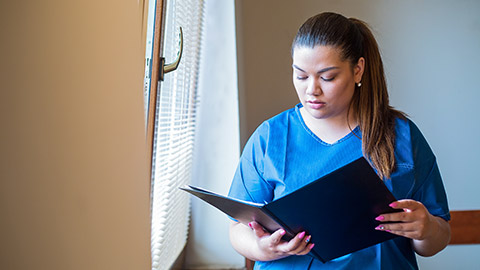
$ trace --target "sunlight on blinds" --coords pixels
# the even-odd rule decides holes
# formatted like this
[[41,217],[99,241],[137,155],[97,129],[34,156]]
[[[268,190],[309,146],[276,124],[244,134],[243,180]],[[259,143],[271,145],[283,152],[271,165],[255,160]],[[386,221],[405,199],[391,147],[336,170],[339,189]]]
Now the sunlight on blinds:
[[172,265],[186,244],[190,211],[188,194],[182,192],[177,188],[190,182],[194,139],[196,108],[198,104],[197,97],[197,83],[204,4],[202,0],[172,0],[166,2],[166,8],[164,46],[164,56],[167,62],[172,62],[176,57],[178,49],[179,37],[178,38],[179,27],[183,27],[184,41],[184,47],[182,59],[177,70],[165,75],[165,79],[161,86],[157,102],[157,112],[155,125],[152,182],[152,269],[169,269]]

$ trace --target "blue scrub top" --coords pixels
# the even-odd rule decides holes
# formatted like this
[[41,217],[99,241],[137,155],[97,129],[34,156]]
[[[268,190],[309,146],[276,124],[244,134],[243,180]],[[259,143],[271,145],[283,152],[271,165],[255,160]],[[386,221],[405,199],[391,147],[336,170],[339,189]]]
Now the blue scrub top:
[[[363,156],[362,150],[361,133],[358,127],[343,138],[332,144],[325,143],[307,127],[299,111],[302,105],[298,105],[262,123],[250,138],[244,149],[230,189],[229,196],[243,200],[260,203],[269,202],[290,193],[307,184]],[[409,120],[396,119],[396,138],[395,147],[396,169],[392,174],[390,179],[384,179],[384,183],[397,199],[411,199],[422,202],[432,215],[439,216],[448,221],[450,217],[446,195],[435,157],[427,142],[415,124]],[[399,237],[324,263],[309,256],[291,256],[279,260],[255,263],[255,269],[418,269],[417,263],[410,239]]]

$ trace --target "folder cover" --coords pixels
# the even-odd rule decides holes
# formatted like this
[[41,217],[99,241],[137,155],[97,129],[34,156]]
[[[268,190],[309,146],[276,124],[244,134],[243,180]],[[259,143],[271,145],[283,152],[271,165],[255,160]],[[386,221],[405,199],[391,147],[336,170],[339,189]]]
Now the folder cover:
[[364,157],[362,157],[328,174],[293,192],[266,204],[261,204],[239,200],[220,195],[197,187],[189,186],[181,188],[207,202],[243,224],[247,224],[252,221],[258,221],[267,231],[273,232],[281,228],[287,231],[283,239],[288,241],[298,233],[304,231],[312,236],[312,242],[316,244],[309,254],[323,262],[328,261],[396,237],[390,233],[374,229],[381,223],[374,218],[381,214],[402,211],[397,209],[393,209],[388,205],[396,200],[369,164]]

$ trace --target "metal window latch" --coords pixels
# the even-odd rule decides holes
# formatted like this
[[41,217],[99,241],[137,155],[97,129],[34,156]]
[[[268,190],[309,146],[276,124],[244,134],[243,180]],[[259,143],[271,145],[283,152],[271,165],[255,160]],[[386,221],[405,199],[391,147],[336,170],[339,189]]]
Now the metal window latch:
[[179,51],[178,51],[176,60],[172,63],[168,64],[165,64],[165,58],[163,57],[160,58],[159,79],[159,80],[163,81],[164,80],[164,76],[167,72],[168,73],[177,69],[181,59],[183,51],[183,34],[182,27],[180,27],[179,38]]

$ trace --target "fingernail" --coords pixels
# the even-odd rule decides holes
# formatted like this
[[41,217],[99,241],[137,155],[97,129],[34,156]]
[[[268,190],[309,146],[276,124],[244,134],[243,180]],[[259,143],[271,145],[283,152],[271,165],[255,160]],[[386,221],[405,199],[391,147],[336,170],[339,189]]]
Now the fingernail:
[[316,245],[312,243],[309,247],[309,249],[314,249],[312,248]]
[[387,232],[391,232],[391,230],[384,230]]
[[388,205],[391,207],[396,207],[397,205],[398,204],[394,202]]
[[311,236],[309,236],[305,239],[305,243],[309,243],[311,239]]
[[282,229],[280,232],[280,233],[282,236],[285,235],[286,231]]
[[377,221],[381,221],[385,219],[385,217],[383,216],[379,216],[375,218]]
[[298,238],[302,239],[305,235],[305,232],[301,232],[298,236]]
[[249,225],[248,226],[253,229],[253,226],[251,222],[247,224]]
[[383,230],[386,228],[383,226],[378,226],[374,229],[379,230]]

